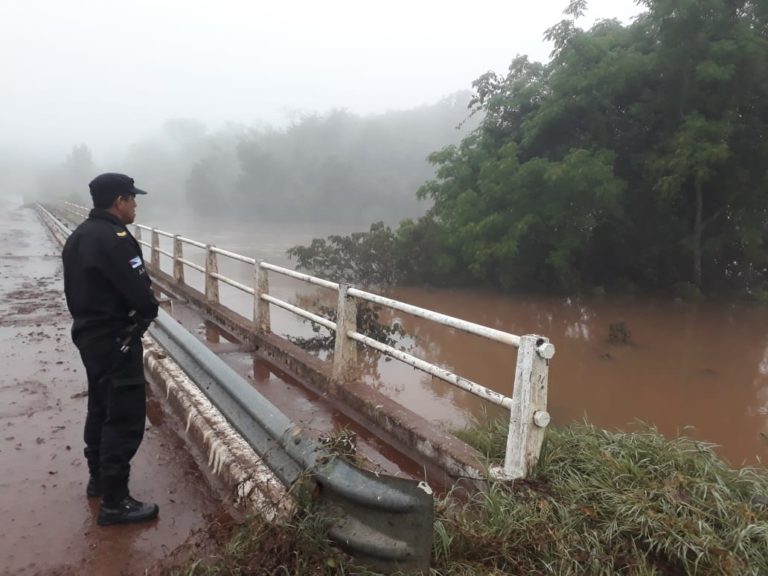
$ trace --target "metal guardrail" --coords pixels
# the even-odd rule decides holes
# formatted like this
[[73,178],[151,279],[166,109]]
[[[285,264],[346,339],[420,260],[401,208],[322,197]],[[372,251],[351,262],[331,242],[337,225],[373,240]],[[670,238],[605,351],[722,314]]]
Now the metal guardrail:
[[[340,546],[359,560],[378,570],[428,570],[431,552],[434,511],[432,491],[426,483],[372,473],[358,468],[319,445],[206,346],[161,309],[158,316],[149,329],[150,334],[184,370],[187,374],[261,457],[286,486],[293,486],[305,479],[315,482],[319,507],[331,520],[330,536]],[[37,205],[47,224],[56,227],[65,238],[71,231],[46,209]]]
[[[172,259],[174,282],[185,284],[184,265],[200,272],[205,276],[205,300],[213,304],[220,304],[219,283],[223,282],[253,297],[253,321],[260,332],[271,333],[270,305],[275,305],[322,326],[336,333],[333,361],[333,377],[341,383],[353,373],[357,358],[357,342],[365,345],[492,403],[506,408],[510,414],[509,429],[503,468],[491,471],[498,477],[509,479],[525,477],[538,460],[545,428],[551,420],[547,410],[548,376],[549,362],[555,354],[555,348],[546,337],[535,335],[519,336],[450,316],[272,264],[155,228],[135,223],[135,235],[140,244],[150,249],[150,260],[153,267],[161,271],[160,254]],[[409,354],[357,332],[357,300],[369,302],[517,348],[518,352],[512,395],[506,396],[434,364]],[[338,295],[336,323],[269,295],[268,271],[335,291]],[[218,255],[254,266],[254,285],[249,286],[219,273]],[[205,267],[184,258],[184,244],[205,250]],[[173,240],[173,253],[160,249],[160,236]],[[88,212],[83,207],[68,202],[66,207],[81,218]],[[142,232],[151,233],[151,243],[142,239]]]
[[308,470],[318,489],[320,507],[336,520],[330,532],[332,538],[356,557],[379,569],[425,569],[429,566],[433,517],[433,498],[431,490],[425,483],[375,474],[355,467],[320,446],[223,361],[162,310],[150,330],[151,334],[209,398],[287,486],[295,485]]
[[39,211],[43,214],[44,220],[58,232],[62,234],[66,238],[72,231],[61,221],[55,217],[47,210],[42,206],[38,204],[37,206]]

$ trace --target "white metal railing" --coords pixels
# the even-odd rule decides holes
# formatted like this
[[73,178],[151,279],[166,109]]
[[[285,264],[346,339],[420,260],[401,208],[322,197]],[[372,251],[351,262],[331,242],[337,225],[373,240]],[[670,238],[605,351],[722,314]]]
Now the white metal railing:
[[76,204],[69,202],[64,202],[64,209],[72,214],[78,217],[87,218],[90,211],[86,208]]
[[[544,431],[550,420],[547,410],[548,365],[556,350],[546,337],[535,335],[519,336],[457,318],[272,264],[148,226],[135,224],[135,238],[141,245],[149,248],[151,266],[160,271],[160,254],[172,259],[174,282],[185,285],[185,266],[201,272],[205,279],[205,301],[211,304],[220,304],[219,283],[224,283],[253,297],[253,321],[258,332],[271,333],[270,305],[280,307],[336,333],[333,361],[333,378],[341,383],[352,375],[357,361],[357,342],[365,345],[510,411],[510,423],[503,469],[494,472],[506,479],[525,477],[538,458]],[[512,395],[506,396],[443,368],[357,332],[357,300],[369,302],[517,348],[518,352]],[[268,271],[336,291],[338,295],[337,318],[335,322],[269,295]],[[219,273],[218,255],[254,266],[253,285],[249,286]],[[205,250],[205,265],[201,266],[185,258],[183,250],[184,244]],[[172,252],[161,249],[159,240],[161,236],[174,240]],[[87,216],[87,210],[67,202],[67,209],[80,217]],[[151,242],[142,239],[142,232],[149,232]]]

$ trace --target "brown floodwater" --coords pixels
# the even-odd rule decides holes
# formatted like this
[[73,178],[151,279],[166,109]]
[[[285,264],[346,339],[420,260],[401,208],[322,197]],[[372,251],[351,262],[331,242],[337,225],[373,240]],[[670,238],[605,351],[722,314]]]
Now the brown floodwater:
[[[516,334],[538,333],[549,337],[558,349],[550,369],[549,406],[555,425],[586,419],[602,427],[629,429],[639,420],[655,425],[666,435],[685,434],[720,445],[719,452],[733,464],[753,463],[768,456],[768,381],[768,309],[738,304],[689,304],[647,299],[591,301],[497,294],[474,291],[432,291],[400,288],[392,293],[398,299]],[[409,317],[401,320],[430,360],[443,364],[458,373],[505,394],[511,393],[516,354],[506,347]],[[425,401],[423,405],[435,418],[461,419],[464,414],[479,414],[478,402],[467,400],[464,393],[448,391],[444,385],[421,376],[416,384],[426,398],[437,398],[436,407]],[[611,345],[608,341],[610,323],[623,322],[631,334],[628,345]]]
[[[630,429],[642,420],[669,436],[684,434],[719,445],[718,452],[736,466],[768,457],[768,308],[742,303],[686,303],[640,297],[621,299],[585,300],[467,290],[399,288],[386,294],[397,299],[519,335],[535,333],[548,337],[558,349],[550,368],[549,407],[555,426],[586,419],[602,427]],[[516,357],[515,349],[402,314],[383,315],[383,319],[400,321],[408,335],[403,341],[412,353],[507,395],[511,395]],[[462,427],[483,414],[501,415],[501,410],[399,362],[378,360],[366,367],[366,379],[415,411],[450,428]],[[291,266],[284,253],[289,246],[308,243],[312,237],[339,231],[275,225],[227,226],[157,221],[155,225],[233,251],[281,265]],[[270,272],[270,289],[277,297],[293,302],[311,300],[317,296],[330,305],[333,297]],[[308,325],[291,314],[272,306],[273,331],[283,334],[305,336],[313,334]],[[250,318],[252,307],[251,298],[227,286],[221,286],[222,301]],[[252,266],[223,259],[219,265],[222,272],[245,283],[253,282]],[[608,341],[609,325],[621,321],[631,334],[626,345],[611,345]],[[187,281],[202,288],[201,278],[189,270]],[[191,249],[186,256],[201,263],[204,255]],[[170,262],[164,257],[163,268],[170,271]]]

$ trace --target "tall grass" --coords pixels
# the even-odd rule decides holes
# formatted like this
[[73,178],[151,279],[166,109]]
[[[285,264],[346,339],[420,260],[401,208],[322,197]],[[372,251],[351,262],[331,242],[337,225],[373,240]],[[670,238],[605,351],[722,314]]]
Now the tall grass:
[[[452,492],[437,501],[431,576],[528,575],[768,575],[768,472],[755,468],[732,469],[715,454],[710,445],[684,438],[667,440],[650,427],[633,433],[609,432],[586,424],[548,430],[538,465],[529,479],[512,483],[490,482],[485,489],[469,494]],[[284,525],[267,525],[256,521],[243,527],[211,560],[188,567],[186,575],[239,575],[254,574],[299,575],[362,574],[326,540],[327,520],[311,511]],[[506,424],[491,421],[460,434],[494,462],[503,460],[506,437]]]
[[349,559],[332,546],[327,537],[328,521],[324,516],[310,509],[287,522],[270,523],[258,517],[253,517],[228,531],[228,536],[222,541],[213,543],[212,550],[204,557],[191,562],[185,568],[166,571],[175,576],[294,576],[298,575],[315,576],[335,576],[349,574],[352,565]]
[[[514,574],[768,574],[768,476],[763,468],[730,469],[712,450],[712,446],[685,438],[667,440],[651,427],[634,433],[610,432],[585,424],[558,430],[548,430],[538,466],[529,480],[511,484],[495,483],[463,501],[449,496],[441,500],[435,546],[436,573],[443,574],[509,573]],[[463,433],[463,437],[494,460],[503,459],[506,427],[500,422],[491,422]]]

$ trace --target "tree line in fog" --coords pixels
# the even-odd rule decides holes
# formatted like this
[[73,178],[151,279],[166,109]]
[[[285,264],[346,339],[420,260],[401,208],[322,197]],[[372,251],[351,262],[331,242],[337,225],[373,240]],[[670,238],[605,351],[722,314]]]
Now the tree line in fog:
[[152,214],[159,221],[167,210],[225,220],[357,224],[380,220],[394,223],[406,217],[422,215],[427,206],[415,196],[415,189],[434,176],[434,168],[426,158],[434,150],[460,140],[478,121],[468,115],[469,91],[457,93],[438,102],[410,110],[363,116],[340,110],[328,113],[301,116],[284,129],[232,125],[211,133],[202,122],[190,119],[170,119],[158,132],[130,145],[122,157],[101,167],[94,159],[98,154],[86,145],[75,146],[63,161],[42,172],[36,186],[43,197],[64,197],[88,203],[87,182],[98,171],[118,168],[136,178],[138,184],[152,193],[152,197],[141,205],[142,215]]

